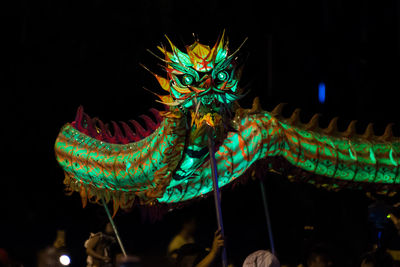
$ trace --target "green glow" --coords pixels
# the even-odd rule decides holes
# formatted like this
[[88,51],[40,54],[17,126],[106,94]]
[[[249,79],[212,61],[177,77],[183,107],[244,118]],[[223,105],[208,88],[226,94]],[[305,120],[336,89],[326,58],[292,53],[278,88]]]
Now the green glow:
[[225,60],[225,57],[226,59],[228,53],[226,49],[222,49],[218,50],[218,51],[215,62],[218,63],[224,60]]
[[[149,187],[151,183],[152,172],[167,165],[162,162],[168,149],[167,143],[173,144],[173,135],[170,136],[171,139],[167,141],[164,135],[159,134],[166,128],[162,126],[147,139],[142,140],[138,142],[124,145],[111,144],[94,139],[81,133],[69,125],[66,125],[61,132],[61,136],[69,140],[73,140],[73,146],[68,143],[58,140],[55,145],[55,149],[58,155],[57,157],[60,164],[66,172],[77,178],[79,177],[79,181],[85,184],[93,184],[99,187],[115,190],[117,188],[122,192],[130,192],[137,186],[138,191]],[[153,152],[153,148],[159,145],[159,149]],[[117,168],[114,166],[125,166],[122,168]],[[146,155],[152,154],[151,158],[147,156]],[[135,179],[127,178],[129,177],[135,177]]]
[[372,161],[372,162],[376,163],[376,160],[374,152],[372,148],[372,147],[369,149],[370,153],[370,158]]
[[[382,183],[387,184],[400,183],[397,156],[400,152],[400,144],[397,138],[390,142],[382,142],[375,138],[372,143],[360,136],[346,138],[340,135],[330,135],[321,130],[311,131],[302,126],[293,126],[286,120],[282,120],[265,111],[257,112],[240,109],[235,114],[234,103],[239,97],[238,78],[233,57],[229,57],[224,41],[212,48],[196,43],[188,48],[188,54],[182,52],[172,45],[172,52],[166,53],[168,71],[170,71],[170,80],[164,81],[163,88],[169,92],[172,104],[163,121],[153,134],[138,142],[127,144],[112,144],[94,139],[80,132],[69,124],[63,127],[56,141],[55,148],[58,161],[66,173],[66,183],[84,196],[91,192],[122,202],[129,198],[137,198],[145,204],[157,202],[177,203],[195,198],[211,192],[213,188],[206,139],[201,123],[195,123],[218,113],[222,114],[225,108],[235,116],[223,116],[225,125],[214,125],[217,134],[213,137],[218,143],[216,154],[219,187],[225,186],[243,175],[256,161],[277,156],[282,157],[292,164],[312,174],[348,181]],[[341,186],[333,180],[331,184],[334,189]],[[319,184],[318,180],[311,179],[310,183]],[[226,125],[233,127],[234,131],[227,130]]]
[[[350,142],[341,138],[327,136],[322,133],[312,132],[297,128],[276,119],[267,112],[259,114],[249,115],[236,122],[239,132],[229,132],[216,153],[220,186],[226,185],[238,178],[256,161],[260,159],[278,155],[285,157],[289,162],[299,167],[316,174],[338,179],[351,180],[361,182],[394,183],[396,179],[396,170],[398,165],[395,158],[400,148],[397,143],[375,143],[372,148],[370,142],[363,142],[358,139]],[[178,125],[164,122],[157,131],[147,138],[135,143],[124,145],[109,144],[89,137],[69,126],[62,129],[61,135],[65,140],[61,139],[56,144],[56,150],[59,154],[58,159],[64,170],[81,183],[111,190],[117,190],[121,192],[145,192],[155,187],[154,172],[172,164],[164,161],[169,148],[175,149],[176,143],[174,137],[163,134]],[[172,203],[188,200],[208,193],[212,191],[211,175],[206,153],[198,158],[183,155],[178,158],[184,157],[176,172],[184,179],[165,178],[170,180],[161,195],[155,198],[160,202]],[[205,146],[192,144],[190,148],[198,153]],[[181,146],[184,142],[182,137]],[[172,171],[167,175],[172,175]]]
[[391,162],[396,166],[398,166],[398,163],[396,161],[393,156],[393,148],[390,149],[390,154],[389,154]]
[[128,172],[128,170],[131,166],[131,162],[127,162],[126,165],[126,172]]
[[183,78],[183,83],[186,85],[191,85],[193,83],[194,79],[191,75],[184,75]]
[[[219,102],[219,106],[229,106],[240,97],[236,94],[238,90],[238,78],[235,72],[235,66],[233,57],[228,57],[227,49],[224,37],[212,48],[202,45],[197,42],[190,46],[186,46],[187,54],[183,53],[171,43],[172,53],[169,52],[165,55],[171,60],[167,63],[171,73],[172,79],[170,82],[170,95],[181,108],[185,110],[196,108],[197,100],[199,100],[203,103]],[[208,107],[212,113],[215,109]],[[203,116],[208,111],[203,111]]]
[[350,154],[351,159],[356,160],[357,160],[357,159],[356,155],[353,154],[351,146],[348,150],[349,152],[349,156]]
[[191,61],[189,56],[185,53],[181,52],[178,48],[174,47],[173,56],[172,55],[171,60],[175,62],[175,63],[182,64],[182,63],[186,66],[193,66],[193,65]]
[[217,78],[221,81],[226,81],[229,77],[228,73],[226,71],[222,71],[217,74]]

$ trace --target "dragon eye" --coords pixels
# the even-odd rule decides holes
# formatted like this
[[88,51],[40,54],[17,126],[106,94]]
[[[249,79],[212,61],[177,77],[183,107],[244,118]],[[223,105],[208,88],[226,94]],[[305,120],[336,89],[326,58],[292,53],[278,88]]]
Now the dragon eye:
[[191,85],[194,81],[194,77],[190,75],[187,74],[183,76],[182,79],[182,83],[185,85]]
[[224,82],[228,80],[229,79],[229,75],[226,71],[222,71],[218,73],[217,76],[218,80]]

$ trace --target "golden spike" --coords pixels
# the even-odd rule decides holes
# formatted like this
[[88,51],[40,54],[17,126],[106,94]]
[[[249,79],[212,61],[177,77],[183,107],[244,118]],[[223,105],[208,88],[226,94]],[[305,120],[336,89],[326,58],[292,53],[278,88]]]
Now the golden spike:
[[300,115],[301,109],[297,108],[298,109],[295,109],[291,116],[288,120],[289,124],[293,125],[297,125],[300,121]]
[[271,112],[272,115],[276,116],[280,116],[282,113],[282,111],[285,105],[286,107],[287,103],[281,103],[277,105]]
[[148,52],[160,60],[168,64],[169,63],[171,62],[166,61],[168,60],[163,59],[157,55],[149,49],[146,49],[147,53]]
[[211,50],[212,50],[212,57],[214,61],[217,54],[216,52],[220,49],[224,49],[222,47],[224,43],[225,35],[225,28],[222,33],[222,36],[220,35],[217,40],[215,44]]
[[374,137],[375,136],[374,134],[373,123],[369,123],[365,131],[365,132],[362,137],[366,139],[370,139]]
[[330,122],[327,128],[324,129],[324,132],[327,134],[333,134],[337,132],[337,125],[338,117],[334,117]]
[[315,114],[305,126],[305,129],[310,130],[314,130],[317,126],[318,128],[318,125],[320,114],[316,113],[318,114]]
[[222,36],[219,37],[219,39],[216,44],[218,48],[222,48],[223,43],[224,45],[225,35],[225,29],[223,29]]
[[[164,35],[165,37],[168,41],[171,47],[172,51],[172,52],[175,56],[179,63],[181,63],[181,61],[179,57],[179,53],[182,53],[172,42],[168,37],[167,35]],[[172,60],[167,53],[167,58],[168,56],[171,61],[172,61]]]
[[168,61],[172,61],[171,59],[172,55],[172,52],[167,51],[167,49],[162,43],[161,46],[157,46],[157,47],[165,56],[165,60]]
[[156,78],[162,88],[163,89],[168,92],[170,92],[170,84],[169,80],[158,75],[155,75]]
[[165,37],[168,41],[170,45],[173,52],[174,52],[174,51],[176,47],[168,37],[166,34],[164,35]]
[[393,130],[392,130],[394,123],[390,123],[386,126],[385,131],[383,135],[378,138],[381,140],[386,141],[390,140],[393,136]]
[[163,89],[168,92],[170,92],[170,84],[168,80],[167,79],[160,76],[156,74],[150,70],[145,66],[143,64],[139,63],[139,65],[143,67],[146,70],[152,74],[157,80],[162,88]]
[[357,122],[357,120],[352,120],[354,121],[351,121],[348,127],[345,132],[342,133],[343,136],[348,137],[352,137],[356,132],[356,130],[355,126]]
[[165,55],[167,55],[167,51],[168,52],[165,48],[164,46],[157,46],[158,49]]
[[158,94],[143,86],[142,88],[145,90],[158,97],[160,97],[160,95],[158,95]]
[[262,109],[260,105],[259,97],[255,97],[253,101],[252,107],[249,111],[250,114],[254,113],[258,113],[258,112],[262,111]]
[[238,51],[239,53],[239,51],[248,39],[248,38],[247,36],[238,48],[237,48],[235,52],[234,52],[230,55],[229,55],[228,59],[232,58]]
[[175,100],[174,102],[169,102],[169,103],[157,100],[154,100],[157,102],[165,105],[172,106],[177,106],[181,104],[182,104],[183,101],[179,101]]
[[155,76],[157,75],[153,72],[151,70],[141,63],[139,63],[139,65],[153,75]]

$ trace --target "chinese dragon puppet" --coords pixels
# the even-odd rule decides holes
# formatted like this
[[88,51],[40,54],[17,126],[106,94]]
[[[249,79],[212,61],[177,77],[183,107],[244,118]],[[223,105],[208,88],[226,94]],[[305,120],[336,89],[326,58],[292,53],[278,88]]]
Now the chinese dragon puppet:
[[362,135],[355,133],[355,121],[351,122],[346,132],[339,132],[336,126],[337,118],[333,119],[327,128],[321,129],[318,125],[318,114],[305,124],[300,121],[297,109],[289,119],[281,116],[282,104],[270,112],[262,110],[256,97],[252,109],[243,109],[236,103],[243,93],[238,84],[241,73],[237,58],[238,49],[233,52],[229,50],[227,38],[222,34],[214,46],[210,47],[196,41],[183,52],[168,39],[171,48],[158,47],[165,57],[158,57],[163,62],[167,76],[163,77],[152,72],[166,94],[156,94],[166,107],[165,112],[152,109],[153,119],[145,115],[141,116],[146,125],[145,129],[136,121],[112,123],[112,130],[99,119],[90,117],[79,108],[74,122],[63,125],[55,143],[56,158],[64,170],[67,189],[79,192],[85,205],[88,200],[97,201],[101,198],[114,203],[114,210],[131,207],[135,202],[145,206],[160,203],[180,203],[206,195],[213,190],[206,130],[211,127],[215,143],[215,156],[217,164],[219,186],[223,187],[239,179],[256,168],[258,173],[268,170],[291,170],[292,176],[307,177],[308,182],[332,188],[339,188],[348,184],[377,186],[387,189],[400,182],[399,162],[400,156],[400,139],[393,137],[390,124],[382,136],[374,136],[372,123]]

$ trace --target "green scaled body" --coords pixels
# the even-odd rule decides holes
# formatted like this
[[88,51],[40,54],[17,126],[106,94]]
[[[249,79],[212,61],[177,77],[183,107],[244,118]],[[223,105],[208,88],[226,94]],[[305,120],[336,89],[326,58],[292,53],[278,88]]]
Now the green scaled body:
[[[356,134],[353,122],[345,132],[338,132],[335,118],[326,130],[319,128],[317,115],[304,125],[299,120],[299,114],[296,110],[290,118],[283,118],[280,114],[282,105],[269,112],[261,110],[257,98],[250,110],[241,109],[236,102],[242,92],[239,87],[240,69],[234,57],[237,51],[230,53],[223,35],[212,48],[196,42],[186,47],[187,53],[183,53],[171,43],[172,52],[167,51],[165,47],[159,47],[165,56],[164,62],[168,77],[164,78],[153,73],[167,94],[160,97],[162,103],[169,107],[168,111],[157,114],[161,115],[156,124],[146,116],[147,131],[134,121],[135,133],[124,123],[124,135],[115,123],[113,134],[98,119],[92,119],[80,111],[75,122],[66,124],[61,130],[55,144],[56,158],[65,172],[65,184],[69,190],[79,192],[84,202],[104,198],[108,201],[113,200],[115,211],[120,207],[127,208],[133,204],[180,203],[211,193],[213,187],[207,143],[206,129],[213,127],[214,134],[219,186],[223,187],[238,179],[250,169],[255,167],[257,162],[265,162],[277,159],[303,170],[311,177],[326,177],[330,187],[337,188],[346,183],[363,183],[378,184],[387,188],[400,183],[399,170],[400,140],[391,134],[390,124],[382,137],[375,136],[371,124],[363,135]],[[267,168],[255,170],[260,173],[274,167],[270,163]]]

